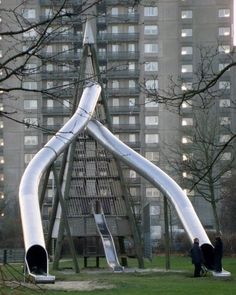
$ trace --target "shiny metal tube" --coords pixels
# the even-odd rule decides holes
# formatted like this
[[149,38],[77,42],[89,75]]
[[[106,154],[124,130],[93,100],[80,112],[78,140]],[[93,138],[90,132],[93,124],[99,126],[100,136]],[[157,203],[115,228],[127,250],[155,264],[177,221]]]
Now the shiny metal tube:
[[210,241],[189,199],[177,183],[158,167],[130,148],[114,136],[109,130],[96,120],[91,120],[87,126],[87,130],[91,136],[95,138],[98,142],[123,162],[124,162],[156,187],[165,195],[166,195],[174,206],[181,221],[191,241],[196,237],[198,237],[200,241],[200,245],[205,244],[212,246]]
[[[38,190],[41,177],[46,170],[61,153],[86,126],[92,116],[101,91],[101,87],[98,84],[92,83],[85,88],[81,97],[79,105],[76,112],[71,118],[56,134],[35,156],[26,168],[21,180],[19,190],[19,199],[23,231],[26,255],[26,263],[29,273],[39,264],[41,271],[48,274],[48,263],[47,252],[45,248],[45,244],[42,224],[38,198]],[[38,260],[36,256],[40,257]]]

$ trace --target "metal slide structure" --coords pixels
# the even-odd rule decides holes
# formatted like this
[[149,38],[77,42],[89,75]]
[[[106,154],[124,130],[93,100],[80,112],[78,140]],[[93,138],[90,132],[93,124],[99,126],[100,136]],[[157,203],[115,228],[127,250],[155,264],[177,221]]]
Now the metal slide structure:
[[[52,163],[78,135],[81,132],[86,128],[89,134],[99,142],[103,146],[119,159],[131,167],[166,195],[174,206],[185,229],[191,241],[196,237],[200,239],[200,244],[205,260],[205,264],[208,269],[213,269],[214,258],[212,245],[189,199],[177,183],[159,168],[126,145],[118,139],[104,126],[99,122],[91,118],[92,117],[102,87],[95,83],[86,87],[83,93],[77,110],[70,120],[57,133],[35,156],[26,169],[22,177],[19,190],[19,197],[22,222],[25,246],[25,261],[28,275],[37,283],[54,283],[55,277],[48,274],[48,255],[46,251],[38,198],[38,188],[41,177],[46,170]],[[119,265],[112,236],[107,227],[104,214],[94,214],[97,227],[102,239],[107,260],[109,265],[115,270],[121,271],[122,267]],[[231,275],[227,272],[222,272],[222,275]]]
[[[197,215],[188,197],[175,181],[159,168],[122,142],[115,136],[104,126],[99,122],[95,120],[90,120],[87,126],[88,133],[98,141],[102,145],[120,160],[124,162],[156,187],[165,195],[166,195],[174,206],[176,211],[191,242],[192,242],[195,237],[199,237],[200,245],[204,257],[205,265],[209,270],[214,270],[214,249]],[[231,276],[230,272],[224,270],[220,273],[213,272],[213,276]]]
[[93,212],[94,218],[96,225],[97,229],[102,240],[103,245],[106,258],[108,265],[112,268],[114,272],[122,272],[123,268],[120,264],[118,259],[114,242],[113,238],[110,232],[106,222],[105,216],[103,212],[99,213],[97,213]]
[[95,107],[101,91],[100,85],[90,82],[84,90],[77,110],[71,118],[41,150],[34,157],[27,167],[22,177],[19,189],[19,199],[23,231],[25,248],[25,260],[27,273],[30,279],[36,283],[54,283],[56,277],[49,275],[48,262],[48,254],[46,250],[41,217],[39,203],[38,192],[40,180],[43,174],[47,169],[55,160],[69,145],[85,127],[93,114]]

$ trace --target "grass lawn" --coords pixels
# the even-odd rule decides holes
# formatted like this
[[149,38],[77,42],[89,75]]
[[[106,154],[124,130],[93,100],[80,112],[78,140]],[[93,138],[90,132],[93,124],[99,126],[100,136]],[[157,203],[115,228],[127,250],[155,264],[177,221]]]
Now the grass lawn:
[[[193,270],[189,257],[177,256],[171,256],[171,271],[165,271],[165,258],[161,256],[162,257],[155,257],[152,262],[145,261],[145,268],[158,268],[161,270],[157,272],[149,272],[117,273],[92,271],[88,273],[82,271],[80,274],[65,274],[65,272],[54,272],[57,280],[72,281],[70,280],[89,281],[114,285],[114,289],[108,289],[89,291],[72,291],[68,292],[60,291],[47,291],[38,289],[33,291],[22,287],[15,289],[0,287],[0,295],[36,294],[55,295],[68,294],[72,295],[79,294],[93,295],[97,294],[110,295],[119,295],[123,294],[132,295],[155,295],[159,294],[162,295],[176,294],[187,295],[191,294],[206,295],[216,294],[223,295],[225,294],[230,295],[236,294],[236,282],[235,278],[236,272],[236,259],[225,257],[223,260],[224,269],[230,271],[232,275],[230,278],[215,278],[208,274],[204,277],[198,278],[192,278]],[[128,263],[130,267],[136,267],[136,260],[129,259]],[[71,265],[67,262],[61,264],[61,267],[70,267]],[[101,269],[104,270],[105,266],[105,261],[101,261]],[[92,266],[92,261],[90,263]]]

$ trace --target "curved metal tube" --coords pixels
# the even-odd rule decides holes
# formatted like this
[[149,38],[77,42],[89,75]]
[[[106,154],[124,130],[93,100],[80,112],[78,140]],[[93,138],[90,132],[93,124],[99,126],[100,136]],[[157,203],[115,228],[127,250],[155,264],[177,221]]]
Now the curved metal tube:
[[86,126],[93,113],[102,88],[97,84],[94,83],[87,86],[84,90],[77,110],[71,118],[56,134],[35,156],[26,168],[21,180],[19,190],[19,199],[23,231],[26,255],[25,258],[28,272],[32,274],[37,274],[41,273],[48,274],[48,259],[47,252],[45,248],[45,244],[42,224],[38,198],[38,189],[41,177],[46,170],[58,156]]
[[210,268],[212,267],[213,251],[213,247],[191,203],[189,199],[177,183],[159,168],[139,154],[126,145],[117,138],[104,126],[96,120],[90,120],[87,126],[87,130],[92,137],[93,137],[103,146],[118,158],[136,171],[166,195],[174,206],[187,233],[191,241],[192,242],[195,237],[199,238],[201,246],[207,260],[207,264]]

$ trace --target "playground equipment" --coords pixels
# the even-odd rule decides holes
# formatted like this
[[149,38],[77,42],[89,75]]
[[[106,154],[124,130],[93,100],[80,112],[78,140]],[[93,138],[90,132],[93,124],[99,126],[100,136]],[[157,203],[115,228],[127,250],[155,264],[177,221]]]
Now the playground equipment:
[[[27,273],[32,280],[36,283],[52,283],[56,280],[54,276],[49,275],[48,266],[48,254],[45,245],[41,218],[38,197],[38,188],[42,175],[55,160],[77,137],[82,132],[86,129],[91,136],[120,160],[130,166],[167,196],[174,206],[187,233],[191,242],[195,236],[199,238],[207,269],[213,269],[214,258],[212,245],[191,203],[186,195],[176,182],[160,169],[116,138],[107,128],[97,121],[92,118],[101,91],[101,87],[97,83],[90,81],[90,83],[85,87],[76,112],[71,118],[57,133],[36,155],[26,168],[21,181],[19,191],[19,197],[22,222],[25,246],[25,260]],[[123,271],[119,263],[112,235],[107,225],[105,217],[102,211],[98,213],[94,211],[93,213],[98,232],[102,240],[107,261],[114,271]],[[94,41],[91,35],[91,27],[87,24],[84,42],[86,44]],[[222,275],[228,275],[228,272],[222,272]]]
[[53,283],[56,277],[48,275],[48,257],[47,250],[46,252],[39,205],[38,196],[38,188],[40,180],[43,174],[50,165],[62,152],[78,134],[81,131],[85,128],[92,115],[101,90],[100,86],[96,84],[89,84],[84,90],[77,110],[73,116],[39,152],[35,156],[26,169],[22,177],[19,190],[19,198],[25,247],[25,262],[28,275],[37,283]]

